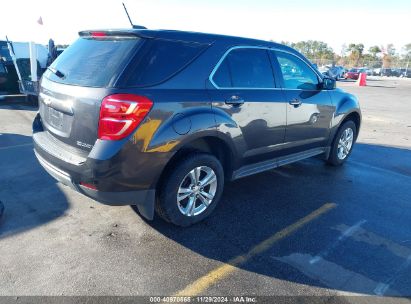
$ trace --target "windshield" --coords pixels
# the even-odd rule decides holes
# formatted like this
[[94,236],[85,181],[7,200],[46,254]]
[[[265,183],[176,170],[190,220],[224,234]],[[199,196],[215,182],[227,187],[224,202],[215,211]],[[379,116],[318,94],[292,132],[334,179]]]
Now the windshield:
[[105,87],[110,85],[122,71],[124,65],[128,62],[133,51],[140,42],[141,39],[127,37],[123,38],[115,37],[108,37],[95,39],[87,37],[80,38],[70,46],[54,61],[49,70],[45,73],[45,77],[55,82],[74,85],[93,87]]

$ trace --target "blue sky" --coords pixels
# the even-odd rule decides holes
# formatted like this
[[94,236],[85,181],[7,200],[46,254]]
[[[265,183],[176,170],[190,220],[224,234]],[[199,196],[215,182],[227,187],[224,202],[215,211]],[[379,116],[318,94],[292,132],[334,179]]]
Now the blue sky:
[[[179,0],[170,1],[160,0],[124,0],[134,21],[154,29],[161,28],[199,31],[234,35],[279,41],[296,41],[312,39],[326,41],[338,54],[343,43],[364,43],[368,47],[375,44],[382,45],[394,43],[398,51],[407,43],[411,43],[410,27],[411,13],[411,0],[339,0],[295,0],[281,1],[255,0],[251,1],[239,0],[203,0],[199,1]],[[84,29],[129,27],[128,22],[121,5],[122,0],[41,0],[33,1],[12,0],[3,2],[1,6],[5,11],[14,13],[2,14],[0,21],[0,40],[7,34],[14,41],[23,41],[34,40],[40,43],[46,43],[49,37],[53,37],[57,43],[69,43],[76,39],[78,31]],[[45,26],[36,25],[36,21],[41,15]]]

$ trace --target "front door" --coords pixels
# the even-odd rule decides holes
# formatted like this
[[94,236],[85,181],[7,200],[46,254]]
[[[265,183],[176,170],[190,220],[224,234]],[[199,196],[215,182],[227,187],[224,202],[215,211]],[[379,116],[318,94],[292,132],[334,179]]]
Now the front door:
[[281,89],[276,87],[269,53],[267,49],[242,47],[232,49],[221,62],[210,78],[213,87],[209,91],[214,107],[221,110],[222,116],[215,119],[222,122],[218,124],[219,132],[229,133],[242,157],[250,157],[270,153],[280,149],[284,141],[286,122],[286,103]]
[[273,61],[279,72],[285,97],[287,101],[287,123],[285,141],[287,147],[292,147],[296,152],[313,148],[325,146],[328,140],[331,122],[335,108],[332,103],[331,97],[328,91],[322,89],[321,82],[318,76],[310,66],[297,56],[287,52],[275,51]]

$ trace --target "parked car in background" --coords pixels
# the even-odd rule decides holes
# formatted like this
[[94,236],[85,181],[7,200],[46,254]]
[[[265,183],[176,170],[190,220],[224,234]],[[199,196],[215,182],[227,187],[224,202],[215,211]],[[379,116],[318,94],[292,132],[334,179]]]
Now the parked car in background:
[[400,68],[395,68],[393,69],[392,70],[392,76],[395,77],[401,77],[402,72]]
[[400,68],[400,77],[402,77],[411,78],[411,69],[406,68],[402,68],[401,70]]
[[9,52],[8,46],[6,41],[0,41],[0,72],[1,76],[0,83],[0,95],[15,94],[19,93],[19,89],[18,76],[16,70]]
[[33,123],[34,152],[41,165],[56,179],[82,194],[110,205],[136,205],[142,216],[152,220],[155,212],[163,219],[177,225],[188,226],[204,219],[212,213],[221,197],[225,182],[241,178],[320,154],[329,164],[337,166],[345,162],[350,155],[360,129],[361,113],[356,97],[337,88],[334,80],[320,74],[302,54],[289,47],[276,43],[236,37],[179,31],[134,29],[130,30],[105,30],[80,32],[80,37],[55,60],[42,77],[39,97],[40,109]]
[[328,76],[329,71],[331,67],[326,65],[322,65],[324,66],[320,66],[318,69],[319,72],[323,75]]
[[381,76],[392,77],[398,77],[402,74],[401,73],[399,69],[389,68],[383,68],[381,71]]
[[380,76],[381,74],[381,70],[383,69],[379,68],[376,68],[372,69],[372,76]]
[[347,71],[344,75],[345,80],[346,79],[350,79],[357,80],[359,77],[360,69],[356,68],[351,68],[351,69]]
[[338,76],[339,78],[343,78],[345,73],[347,72],[347,69],[342,66],[335,66],[337,67],[339,72],[338,71]]
[[323,66],[319,68],[319,71],[324,75],[336,80],[343,78],[344,72],[344,68],[340,66]]
[[369,70],[370,69],[364,68],[353,68],[344,74],[344,78],[347,79],[351,79],[356,80],[358,79],[360,74],[362,73],[366,73],[368,76]]

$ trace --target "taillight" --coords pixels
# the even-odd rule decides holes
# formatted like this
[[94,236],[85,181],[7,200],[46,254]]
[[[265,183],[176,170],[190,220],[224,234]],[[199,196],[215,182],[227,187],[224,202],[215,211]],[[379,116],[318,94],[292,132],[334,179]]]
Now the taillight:
[[89,183],[84,182],[80,182],[80,185],[89,189],[93,190],[97,190],[97,189],[96,185]]
[[146,97],[132,94],[115,94],[106,97],[103,99],[100,110],[100,115],[98,131],[98,138],[106,140],[119,140],[124,138],[133,132],[136,128],[146,116],[151,109],[153,104],[151,100]]

